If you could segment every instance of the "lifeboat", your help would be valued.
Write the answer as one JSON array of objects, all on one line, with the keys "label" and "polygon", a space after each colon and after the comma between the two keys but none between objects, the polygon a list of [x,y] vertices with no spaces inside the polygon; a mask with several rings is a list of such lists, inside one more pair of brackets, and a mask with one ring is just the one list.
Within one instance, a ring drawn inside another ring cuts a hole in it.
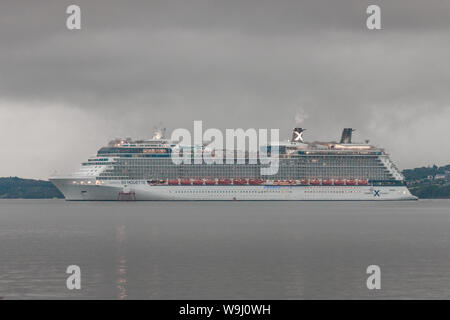
[{"label": "lifeboat", "polygon": [[230,185],[232,181],[230,180],[232,179],[219,179],[218,182],[219,185]]},{"label": "lifeboat", "polygon": [[289,180],[274,180],[273,183],[273,185],[288,185],[290,184]]},{"label": "lifeboat", "polygon": [[240,178],[242,179],[233,179],[233,184],[236,185],[245,185],[247,183],[246,179]]},{"label": "lifeboat", "polygon": [[318,179],[311,179],[310,182],[311,185],[320,185],[320,180]]},{"label": "lifeboat", "polygon": [[368,185],[368,180],[366,179],[362,179],[358,180],[358,185]]},{"label": "lifeboat", "polygon": [[193,185],[203,185],[203,180],[201,179],[194,179],[192,182]]},{"label": "lifeboat", "polygon": [[181,179],[180,181],[181,185],[191,185],[191,183],[190,179]]},{"label": "lifeboat", "polygon": [[308,179],[301,179],[300,182],[301,185],[308,185],[309,184]]},{"label": "lifeboat", "polygon": [[175,180],[168,180],[168,184],[171,185],[178,185],[179,183],[178,179],[173,179]]},{"label": "lifeboat", "polygon": [[352,179],[348,180],[346,180],[346,185],[356,185],[356,180]]},{"label": "lifeboat", "polygon": [[337,179],[335,180],[334,181],[334,185],[344,185],[345,183],[345,181],[341,179]]},{"label": "lifeboat", "polygon": [[297,185],[297,180],[289,180],[289,185]]},{"label": "lifeboat", "polygon": [[249,184],[252,185],[261,185],[263,182],[263,180],[261,179],[249,179]]},{"label": "lifeboat", "polygon": [[332,180],[328,179],[324,179],[323,181],[322,179],[322,185],[332,185]]},{"label": "lifeboat", "polygon": [[205,185],[215,185],[216,183],[215,179],[206,179],[205,181]]}]

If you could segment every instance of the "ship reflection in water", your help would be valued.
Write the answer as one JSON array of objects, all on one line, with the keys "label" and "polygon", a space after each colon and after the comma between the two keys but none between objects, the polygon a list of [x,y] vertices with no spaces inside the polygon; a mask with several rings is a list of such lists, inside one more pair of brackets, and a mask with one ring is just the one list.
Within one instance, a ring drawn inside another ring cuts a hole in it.
[{"label": "ship reflection in water", "polygon": [[126,289],[127,281],[127,262],[125,254],[126,250],[125,245],[126,247],[126,227],[123,225],[117,227],[116,233],[117,245],[117,265],[116,274],[117,278],[116,280],[117,298],[121,300],[127,298],[127,287]]}]

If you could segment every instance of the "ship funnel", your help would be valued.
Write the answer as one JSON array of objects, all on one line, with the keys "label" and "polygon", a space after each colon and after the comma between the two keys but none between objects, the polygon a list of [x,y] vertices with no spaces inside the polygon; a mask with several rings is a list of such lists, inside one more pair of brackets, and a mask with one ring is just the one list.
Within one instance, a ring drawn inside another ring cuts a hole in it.
[{"label": "ship funnel", "polygon": [[307,129],[299,128],[294,128],[293,131],[292,140],[290,141],[295,142],[304,142],[303,139],[303,132]]},{"label": "ship funnel", "polygon": [[341,138],[340,143],[349,144],[353,142],[351,140],[352,136],[352,132],[356,130],[355,129],[349,128],[344,128],[342,134]]}]

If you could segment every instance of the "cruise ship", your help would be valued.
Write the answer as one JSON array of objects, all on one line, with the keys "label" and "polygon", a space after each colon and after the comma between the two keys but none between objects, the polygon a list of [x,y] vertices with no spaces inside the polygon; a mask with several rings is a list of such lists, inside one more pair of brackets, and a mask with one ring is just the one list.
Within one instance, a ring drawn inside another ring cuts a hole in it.
[{"label": "cruise ship", "polygon": [[[111,201],[172,200],[217,200],[221,201],[260,200],[320,200],[417,200],[406,187],[403,176],[385,151],[368,143],[352,143],[352,128],[344,128],[339,142],[308,142],[303,140],[304,128],[293,128],[292,139],[278,144],[278,170],[276,174],[264,176],[260,170],[263,165],[257,155],[246,152],[238,162],[238,152],[231,163],[211,163],[175,164],[171,156],[172,152],[181,148],[184,152],[191,152],[195,148],[205,148],[205,146],[181,146],[178,142],[167,139],[160,132],[149,140],[116,139],[98,150],[97,154],[81,164],[81,169],[70,176],[53,177],[49,180],[64,194],[66,200],[84,200],[88,201],[107,200]],[[269,144],[266,151],[271,149]]]}]

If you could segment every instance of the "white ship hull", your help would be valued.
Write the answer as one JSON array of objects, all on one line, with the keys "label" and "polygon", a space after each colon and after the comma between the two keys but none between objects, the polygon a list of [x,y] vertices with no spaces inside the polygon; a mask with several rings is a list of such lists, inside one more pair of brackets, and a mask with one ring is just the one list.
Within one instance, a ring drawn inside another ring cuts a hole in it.
[{"label": "white ship hull", "polygon": [[333,200],[372,200],[376,201],[391,200],[417,200],[417,197],[413,196],[405,186],[305,186],[301,185],[289,186],[257,185],[245,185],[183,186],[160,185],[156,186],[149,185],[145,180],[126,181],[114,180],[105,181],[99,184],[94,180],[85,180],[69,178],[49,179],[64,195],[67,200],[104,201],[130,200],[143,201],[152,201],[193,200],[197,201],[204,200],[212,200],[221,201],[230,200],[261,201],[265,200],[272,201],[283,200],[287,201],[314,200],[318,201]]}]

